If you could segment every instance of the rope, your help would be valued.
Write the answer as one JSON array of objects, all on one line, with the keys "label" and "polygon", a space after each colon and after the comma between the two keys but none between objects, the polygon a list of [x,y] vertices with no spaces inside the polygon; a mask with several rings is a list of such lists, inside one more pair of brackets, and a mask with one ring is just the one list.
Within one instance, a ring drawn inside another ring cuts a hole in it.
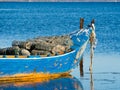
[{"label": "rope", "polygon": [[91,73],[92,71],[92,66],[94,54],[94,49],[96,45],[96,40],[95,27],[93,23],[92,25],[92,31],[90,37],[90,65],[89,69]]}]

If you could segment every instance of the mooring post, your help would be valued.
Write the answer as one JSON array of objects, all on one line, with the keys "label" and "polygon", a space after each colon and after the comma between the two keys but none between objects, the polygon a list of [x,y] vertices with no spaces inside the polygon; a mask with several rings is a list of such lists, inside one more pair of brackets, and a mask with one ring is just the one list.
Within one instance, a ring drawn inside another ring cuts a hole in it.
[{"label": "mooring post", "polygon": [[94,25],[95,21],[94,18],[91,22],[92,31],[90,37],[90,66],[89,69],[91,74],[92,72],[92,66],[94,53],[94,46],[96,37],[95,32],[95,26]]},{"label": "mooring post", "polygon": [[84,18],[80,18],[80,29],[83,29],[84,23]]},{"label": "mooring post", "polygon": [[79,66],[80,64],[80,76],[83,77],[84,76],[83,65],[83,55],[81,59]]},{"label": "mooring post", "polygon": [[[83,54],[82,56],[79,64],[80,68],[80,76],[84,77],[82,76],[84,76],[83,65]],[[80,18],[80,30],[83,29],[84,21],[84,19],[82,18]]]}]

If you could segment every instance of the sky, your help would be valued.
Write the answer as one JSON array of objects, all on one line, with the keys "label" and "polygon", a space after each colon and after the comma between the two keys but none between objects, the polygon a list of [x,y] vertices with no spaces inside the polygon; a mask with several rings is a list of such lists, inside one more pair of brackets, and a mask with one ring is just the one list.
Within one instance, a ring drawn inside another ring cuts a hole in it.
[{"label": "sky", "polygon": [[25,1],[26,2],[120,2],[120,0],[0,0],[2,2],[12,1],[21,2]]}]

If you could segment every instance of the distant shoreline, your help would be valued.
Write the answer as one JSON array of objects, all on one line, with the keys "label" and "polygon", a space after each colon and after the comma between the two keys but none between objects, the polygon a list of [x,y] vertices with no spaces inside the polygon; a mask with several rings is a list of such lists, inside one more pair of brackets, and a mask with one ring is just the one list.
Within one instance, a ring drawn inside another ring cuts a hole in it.
[{"label": "distant shoreline", "polygon": [[120,0],[0,0],[0,2],[120,2]]},{"label": "distant shoreline", "polygon": [[118,2],[39,2],[35,1],[37,2],[33,2],[21,1],[0,1],[0,3],[13,3],[11,2],[20,3],[25,3],[23,2],[30,3],[120,3],[120,1]]}]

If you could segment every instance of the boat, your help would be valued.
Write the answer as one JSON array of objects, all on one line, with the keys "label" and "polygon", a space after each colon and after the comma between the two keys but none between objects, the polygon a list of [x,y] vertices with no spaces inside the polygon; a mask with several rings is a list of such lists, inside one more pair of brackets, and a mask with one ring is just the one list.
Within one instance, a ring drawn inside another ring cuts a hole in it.
[{"label": "boat", "polygon": [[[3,57],[5,58],[0,58],[0,77],[11,76],[19,74],[29,74],[34,72],[35,73],[53,74],[57,74],[70,73],[72,69],[76,67],[80,62],[82,56],[89,41],[90,35],[93,29],[90,26],[89,28],[83,29],[83,28],[73,32],[69,34],[70,39],[73,41],[73,45],[71,47],[72,51],[68,52],[65,53],[61,55],[49,56],[43,57],[38,55],[34,56],[30,56],[26,58],[22,57],[24,58],[9,58]],[[93,23],[92,25],[94,25]]]}]

